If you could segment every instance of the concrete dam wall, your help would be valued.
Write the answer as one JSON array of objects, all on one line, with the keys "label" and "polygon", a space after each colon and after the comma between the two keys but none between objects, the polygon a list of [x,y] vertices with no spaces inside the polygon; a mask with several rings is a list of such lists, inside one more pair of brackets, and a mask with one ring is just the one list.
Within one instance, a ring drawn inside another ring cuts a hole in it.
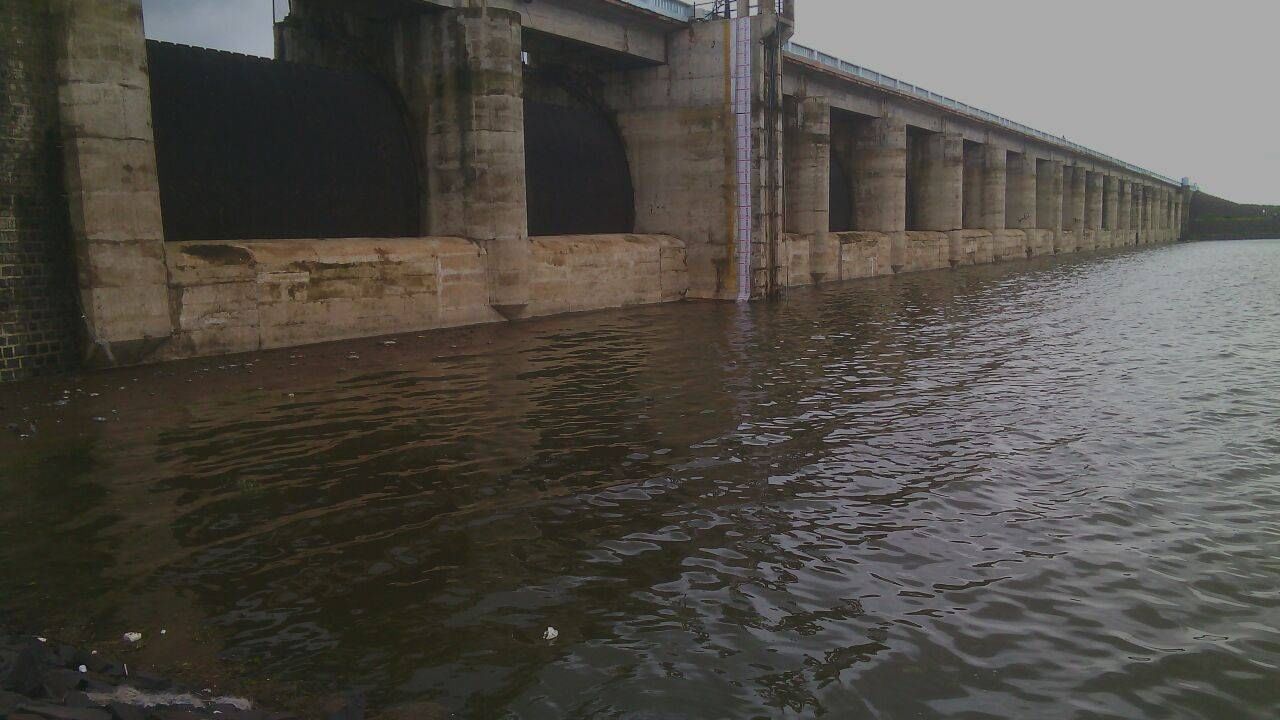
[{"label": "concrete dam wall", "polygon": [[791,43],[793,3],[733,3],[710,10],[671,0],[489,0],[293,0],[289,15],[277,23],[275,61],[145,41],[139,0],[14,0],[0,15],[3,71],[16,93],[3,108],[3,176],[28,180],[0,189],[0,380],[73,364],[120,365],[685,299],[755,301],[800,285],[1175,241],[1185,226],[1191,188],[1148,171]]}]

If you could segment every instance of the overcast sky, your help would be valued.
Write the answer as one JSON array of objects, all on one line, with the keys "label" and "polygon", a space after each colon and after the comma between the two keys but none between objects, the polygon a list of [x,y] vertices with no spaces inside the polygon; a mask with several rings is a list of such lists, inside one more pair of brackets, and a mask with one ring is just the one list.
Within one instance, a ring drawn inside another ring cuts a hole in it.
[{"label": "overcast sky", "polygon": [[[1073,141],[1174,178],[1189,176],[1206,190],[1242,202],[1280,203],[1280,134],[1273,129],[1280,118],[1280,4],[1269,0],[1216,0],[1210,3],[1179,0],[830,0],[798,0],[796,41]],[[272,0],[143,0],[149,37],[270,56]]]}]

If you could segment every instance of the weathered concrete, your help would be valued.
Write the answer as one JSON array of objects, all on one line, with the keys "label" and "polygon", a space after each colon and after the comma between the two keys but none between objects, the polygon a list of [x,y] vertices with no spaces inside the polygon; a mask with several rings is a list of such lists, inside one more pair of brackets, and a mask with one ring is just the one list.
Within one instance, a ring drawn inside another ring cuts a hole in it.
[{"label": "weathered concrete", "polygon": [[994,262],[993,232],[984,230],[959,230],[949,232],[950,250],[949,260],[952,267],[967,265],[989,264]]},{"label": "weathered concrete", "polygon": [[[374,335],[401,333],[504,320],[489,302],[487,248],[463,238],[429,237],[396,239],[295,240],[173,243],[168,258],[177,333],[156,352],[157,360],[264,349]],[[530,286],[534,297],[527,310],[533,316],[681,300],[688,288],[683,243],[666,236],[615,235],[608,236],[538,237],[531,242]]]},{"label": "weathered concrete", "polygon": [[1102,219],[1102,229],[1110,231],[1118,228],[1119,206],[1119,179],[1112,176],[1104,176]]},{"label": "weathered concrete", "polygon": [[947,268],[951,267],[951,243],[947,233],[932,231],[909,231],[902,233],[891,234],[892,246],[892,264],[895,272],[915,272]]},{"label": "weathered concrete", "polygon": [[854,231],[837,234],[839,258],[839,276],[841,280],[847,280],[893,274],[893,255],[894,237],[889,234],[873,232]]},{"label": "weathered concrete", "polygon": [[1037,196],[1037,163],[1035,158],[1025,153],[1007,153],[1008,160],[1006,164],[1007,178],[1006,211],[1005,210],[1006,226],[1010,229],[1028,230],[1037,228],[1038,201]]},{"label": "weathered concrete", "polygon": [[1065,168],[1059,160],[1037,160],[1037,229],[1058,231],[1062,229],[1064,198],[1064,182]]},{"label": "weathered concrete", "polygon": [[1003,230],[1006,226],[1007,158],[1007,151],[1000,147],[965,143],[964,148],[963,204],[964,208],[963,224],[965,229]]},{"label": "weathered concrete", "polygon": [[910,203],[914,208],[914,218],[907,219],[910,230],[944,232],[963,228],[963,189],[964,167],[963,138],[957,135],[946,133],[928,133],[916,136],[909,149],[910,166],[908,191],[911,195]]},{"label": "weathered concrete", "polygon": [[1040,229],[1025,231],[1026,237],[1026,250],[1028,258],[1055,254],[1055,243],[1060,231]]},{"label": "weathered concrete", "polygon": [[992,262],[1003,262],[1027,258],[1027,230],[997,230],[992,233]]},{"label": "weathered concrete", "polygon": [[811,278],[802,281],[793,262],[789,262],[790,272],[788,286],[836,279],[838,272],[838,244],[830,234],[830,173],[832,149],[830,107],[823,97],[808,98],[788,98],[785,107],[785,175],[784,179],[785,231],[797,235],[810,245],[804,263]]},{"label": "weathered concrete", "polygon": [[1126,180],[1118,180],[1117,184],[1118,194],[1116,234],[1115,246],[1127,246],[1132,244],[1132,183]]},{"label": "weathered concrete", "polygon": [[1086,170],[1079,166],[1068,166],[1064,168],[1063,191],[1063,212],[1062,229],[1066,231],[1077,232],[1085,228],[1085,214],[1087,201],[1086,194]]},{"label": "weathered concrete", "polygon": [[[166,244],[162,232],[145,48],[138,0],[51,0],[48,24],[59,65],[46,90],[56,96],[69,220],[88,334],[98,362],[119,364],[679,299],[763,298],[783,287],[1178,239],[1183,223],[1185,190],[1168,180],[1053,138],[781,52],[791,24],[771,14],[687,24],[624,4],[567,0],[397,3],[390,0],[295,0],[277,31],[278,52],[287,59],[376,75],[398,94],[420,177],[421,237],[384,240],[349,238]],[[561,44],[576,76],[565,81],[610,126],[629,165],[636,234],[528,237],[524,103],[541,101],[537,59],[525,68],[521,54],[555,53]],[[833,156],[849,177],[841,178],[841,225],[854,231],[832,233]],[[0,171],[14,178],[14,161],[6,156]],[[832,112],[841,113],[839,139],[833,129]]]},{"label": "weathered concrete", "polygon": [[65,182],[89,352],[95,362],[128,363],[145,357],[150,349],[173,334],[150,109],[149,85],[140,0],[113,0],[99,3],[80,0],[55,0],[51,6],[57,31],[58,81]]},{"label": "weathered concrete", "polygon": [[904,231],[906,227],[907,188],[906,183],[908,158],[906,125],[901,118],[891,116],[873,119],[861,125],[855,141],[855,175],[854,179],[855,207],[854,226],[856,230],[890,233]]},{"label": "weathered concrete", "polygon": [[1104,225],[1104,210],[1105,206],[1104,189],[1104,179],[1102,173],[1088,172],[1086,176],[1085,205],[1085,229],[1094,231],[1101,230]]}]

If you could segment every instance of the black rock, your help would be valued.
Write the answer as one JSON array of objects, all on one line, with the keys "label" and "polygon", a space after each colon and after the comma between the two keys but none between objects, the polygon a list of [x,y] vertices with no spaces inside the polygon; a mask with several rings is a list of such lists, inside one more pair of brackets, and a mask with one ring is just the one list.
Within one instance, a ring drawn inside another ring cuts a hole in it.
[{"label": "black rock", "polygon": [[79,659],[79,654],[75,648],[69,645],[62,644],[52,650],[53,660],[55,664],[64,668],[74,669],[80,664]]},{"label": "black rock", "polygon": [[131,684],[139,689],[153,692],[167,690],[172,687],[171,681],[156,675],[150,673],[139,671],[131,673],[128,677]]},{"label": "black rock", "polygon": [[42,689],[44,680],[43,663],[41,663],[38,650],[30,645],[22,649],[17,656],[0,686],[6,690],[30,697],[38,697]]},{"label": "black rock", "polygon": [[118,702],[111,702],[108,707],[113,720],[146,720],[146,714],[144,710],[136,706]]},{"label": "black rock", "polygon": [[323,720],[363,720],[365,708],[365,699],[362,693],[356,692],[349,692],[342,696],[333,698],[326,702],[321,708]]},{"label": "black rock", "polygon": [[0,691],[0,717],[5,717],[14,711],[22,704],[28,701],[28,698],[18,694],[5,691]]},{"label": "black rock", "polygon": [[206,720],[207,716],[199,714],[190,710],[169,708],[158,708],[150,711],[147,716],[148,720]]},{"label": "black rock", "polygon": [[63,703],[69,707],[88,708],[97,708],[102,705],[93,701],[83,692],[77,690],[67,693]]},{"label": "black rock", "polygon": [[260,710],[254,709],[240,709],[233,705],[225,704],[213,704],[209,709],[210,712],[217,715],[220,720],[266,720],[266,713]]},{"label": "black rock", "polygon": [[44,675],[42,684],[46,697],[60,703],[66,695],[72,691],[85,689],[88,685],[86,677],[76,670],[58,668],[47,671]]},{"label": "black rock", "polygon": [[20,711],[30,713],[39,717],[55,720],[111,720],[110,714],[103,710],[91,708],[77,708],[38,702],[29,702],[20,707]]}]

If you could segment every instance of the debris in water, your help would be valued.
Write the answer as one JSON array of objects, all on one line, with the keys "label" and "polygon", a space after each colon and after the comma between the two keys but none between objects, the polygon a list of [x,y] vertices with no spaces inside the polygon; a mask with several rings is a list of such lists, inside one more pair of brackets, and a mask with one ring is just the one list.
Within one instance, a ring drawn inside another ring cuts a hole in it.
[{"label": "debris in water", "polygon": [[126,632],[122,638],[127,642],[132,643],[136,643],[142,639],[142,633],[138,632]]},{"label": "debris in water", "polygon": [[397,342],[393,340],[387,340],[382,343],[382,345],[387,346],[393,346],[397,345]]},{"label": "debris in water", "polygon": [[82,664],[78,666],[78,671],[83,674],[88,672],[88,669],[86,665]]},{"label": "debris in water", "polygon": [[559,637],[559,631],[553,627],[548,627],[543,634],[543,640],[548,641],[553,641]]}]

